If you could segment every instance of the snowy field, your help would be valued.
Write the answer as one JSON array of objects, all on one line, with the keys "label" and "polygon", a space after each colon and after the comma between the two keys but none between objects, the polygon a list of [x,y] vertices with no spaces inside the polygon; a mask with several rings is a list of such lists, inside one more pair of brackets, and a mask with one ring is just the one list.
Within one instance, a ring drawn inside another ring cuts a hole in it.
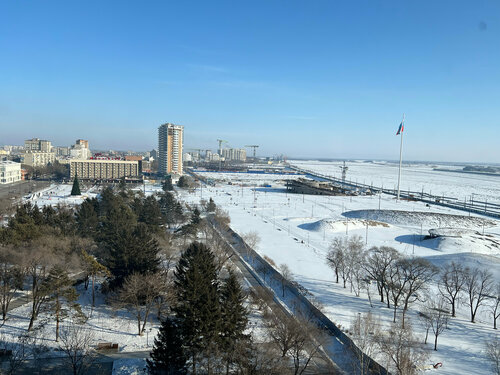
[{"label": "snowy field", "polygon": [[[493,273],[496,281],[500,281],[500,222],[475,215],[470,217],[462,212],[436,206],[427,207],[424,203],[397,201],[391,196],[368,196],[348,197],[318,196],[287,194],[281,178],[268,174],[252,180],[257,188],[232,185],[220,174],[221,182],[214,187],[206,187],[193,193],[179,191],[180,197],[192,204],[212,197],[217,205],[228,211],[233,229],[241,234],[256,230],[262,239],[256,251],[271,258],[278,265],[286,263],[294,273],[294,279],[311,292],[324,306],[323,310],[331,320],[348,329],[356,316],[370,310],[380,321],[380,325],[388,325],[392,320],[393,311],[380,303],[374,302],[371,309],[366,293],[358,297],[334,282],[333,272],[325,263],[325,256],[332,239],[338,236],[359,235],[366,240],[366,246],[391,246],[407,256],[423,256],[436,265],[441,265],[451,261],[457,261],[471,267],[485,268]],[[443,362],[443,367],[434,372],[442,374],[488,374],[489,370],[484,353],[484,341],[497,334],[492,328],[491,313],[485,307],[478,314],[477,324],[469,323],[468,310],[462,305],[458,310],[458,316],[450,321],[448,328],[439,339],[438,352],[432,351],[432,345],[428,344],[430,356],[429,363]],[[417,333],[423,338],[423,328],[417,318],[418,305],[414,305],[409,314]],[[424,239],[431,229],[443,231],[452,230],[454,236]],[[367,215],[367,210],[377,210],[378,214]],[[217,179],[217,173],[211,173],[210,178]],[[372,295],[374,301],[376,294],[374,289]]]},{"label": "snowy field", "polygon": [[[427,193],[439,196],[443,195],[457,198],[462,203],[466,197],[468,201],[474,193],[473,200],[493,202],[500,204],[500,176],[494,176],[438,171],[434,171],[433,168],[454,169],[461,169],[461,166],[457,166],[417,163],[403,164],[401,183],[401,189]],[[350,161],[345,164],[349,167],[346,179],[359,183],[392,189],[397,187],[398,171],[398,163],[375,161]],[[341,172],[340,167],[344,162],[333,162],[290,160],[291,165],[334,177],[341,178]]]},{"label": "snowy field", "polygon": [[41,207],[48,205],[55,206],[59,205],[64,206],[72,206],[81,204],[86,198],[93,198],[97,196],[97,190],[94,186],[86,190],[81,187],[82,195],[78,196],[71,196],[72,183],[68,184],[53,184],[46,188],[24,197],[23,198],[23,202],[30,202]]}]

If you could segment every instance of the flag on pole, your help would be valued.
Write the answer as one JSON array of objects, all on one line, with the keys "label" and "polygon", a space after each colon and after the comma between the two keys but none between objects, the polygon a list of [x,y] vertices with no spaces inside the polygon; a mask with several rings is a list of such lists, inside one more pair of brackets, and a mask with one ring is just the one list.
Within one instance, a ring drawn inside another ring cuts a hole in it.
[{"label": "flag on pole", "polygon": [[404,131],[404,124],[402,121],[401,124],[400,124],[398,129],[396,135],[398,135]]}]

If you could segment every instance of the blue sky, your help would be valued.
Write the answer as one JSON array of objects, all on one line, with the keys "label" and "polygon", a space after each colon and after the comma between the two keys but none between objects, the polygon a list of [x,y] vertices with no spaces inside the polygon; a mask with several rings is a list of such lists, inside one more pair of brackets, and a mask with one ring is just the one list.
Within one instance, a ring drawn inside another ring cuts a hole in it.
[{"label": "blue sky", "polygon": [[227,139],[233,148],[259,143],[261,155],[283,154],[298,157],[398,159],[400,141],[394,134],[404,112],[406,116],[404,157],[413,160],[471,161],[500,162],[500,5],[500,1],[332,1],[268,1],[37,1],[4,1],[0,3],[0,144],[21,144],[23,140],[34,136],[49,139],[58,145],[68,145],[78,138],[89,139],[93,148],[146,150],[156,147],[156,129],[163,121],[185,125],[185,147],[216,149],[216,138]]}]

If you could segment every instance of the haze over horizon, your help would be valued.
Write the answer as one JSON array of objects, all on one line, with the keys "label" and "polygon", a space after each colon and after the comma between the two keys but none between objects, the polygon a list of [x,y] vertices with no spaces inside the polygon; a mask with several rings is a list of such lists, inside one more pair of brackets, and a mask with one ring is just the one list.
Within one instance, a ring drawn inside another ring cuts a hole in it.
[{"label": "haze over horizon", "polygon": [[36,137],[48,139],[55,145],[68,145],[78,138],[89,139],[91,149],[148,150],[157,147],[157,127],[164,122],[185,125],[185,148],[217,148],[216,138],[227,139],[231,147],[259,144],[258,155],[284,154],[292,158],[333,158],[398,160],[400,139],[394,134],[405,112],[404,160],[460,161],[499,163],[498,130],[500,114],[500,51],[497,47],[500,35],[500,3],[496,1],[454,1],[419,3],[365,1],[344,3],[283,1],[166,3],[100,2],[71,3],[59,1],[35,2],[4,2],[0,6],[0,144],[22,144],[25,139]]}]

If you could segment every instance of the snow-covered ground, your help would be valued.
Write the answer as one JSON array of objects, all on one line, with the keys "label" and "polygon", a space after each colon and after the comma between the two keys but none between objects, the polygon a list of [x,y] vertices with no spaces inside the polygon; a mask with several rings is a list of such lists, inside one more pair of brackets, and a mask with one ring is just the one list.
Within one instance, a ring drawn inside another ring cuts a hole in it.
[{"label": "snow-covered ground", "polygon": [[48,205],[55,206],[59,205],[64,206],[72,206],[81,204],[86,198],[92,198],[97,196],[97,188],[92,187],[86,190],[82,188],[82,195],[76,196],[71,196],[72,184],[53,184],[46,188],[24,197],[23,198],[23,202],[31,202],[32,204],[36,204],[40,207]]},{"label": "snow-covered ground", "polygon": [[[500,204],[500,176],[495,176],[439,171],[432,170],[433,168],[448,169],[461,169],[461,166],[442,165],[426,163],[405,163],[402,168],[401,189],[427,193],[439,196],[443,195],[457,198],[461,203],[465,199],[469,200],[472,196],[475,201],[481,201],[494,202]],[[398,163],[378,161],[348,161],[347,180],[390,189],[397,187],[398,173]],[[341,179],[341,172],[340,167],[344,162],[333,162],[293,160],[288,162],[298,167],[336,177]]]},{"label": "snow-covered ground", "polygon": [[[325,256],[332,239],[338,236],[359,235],[366,239],[367,246],[392,246],[405,255],[425,257],[436,265],[441,265],[451,261],[459,261],[469,266],[487,269],[493,273],[496,281],[500,281],[500,222],[488,218],[484,220],[476,215],[464,216],[462,212],[436,206],[427,207],[424,203],[399,201],[389,196],[369,196],[347,197],[296,195],[287,193],[280,177],[265,174],[258,179],[251,178],[257,188],[233,185],[234,181],[225,180],[214,187],[206,187],[193,193],[179,191],[181,198],[191,203],[212,197],[217,205],[228,211],[233,229],[240,233],[256,231],[262,239],[256,251],[271,258],[278,265],[286,263],[294,274],[294,279],[311,292],[324,306],[323,310],[331,320],[348,329],[358,314],[371,310],[383,325],[392,321],[392,311],[376,301],[371,309],[366,293],[358,297],[334,282],[333,271],[325,264]],[[490,337],[497,334],[492,328],[491,315],[487,308],[481,309],[476,324],[468,323],[468,310],[463,306],[458,309],[458,317],[451,320],[448,328],[439,339],[438,352],[433,352],[429,343],[430,363],[443,362],[443,367],[438,370],[440,374],[488,374],[489,370],[484,353],[484,342]],[[459,236],[424,239],[430,229],[453,228],[462,230]],[[423,336],[423,330],[417,318],[418,305],[414,305],[409,314],[417,332]],[[360,215],[361,210],[378,210],[379,216]],[[210,178],[217,179],[217,173],[211,173]],[[447,193],[454,188],[447,187]]]}]

